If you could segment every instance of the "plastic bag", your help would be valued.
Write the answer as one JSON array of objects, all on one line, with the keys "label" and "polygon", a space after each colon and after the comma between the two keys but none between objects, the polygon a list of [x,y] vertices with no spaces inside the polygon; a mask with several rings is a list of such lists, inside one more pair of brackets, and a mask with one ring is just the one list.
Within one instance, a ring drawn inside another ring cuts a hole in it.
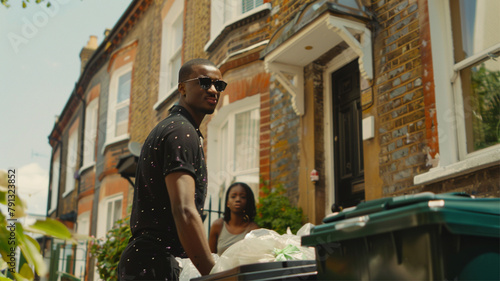
[{"label": "plastic bag", "polygon": [[275,248],[273,251],[276,257],[275,260],[278,261],[295,260],[299,260],[303,259],[304,256],[298,247],[294,245],[288,245],[283,249],[279,249]]},{"label": "plastic bag", "polygon": [[243,240],[237,242],[231,246],[220,256],[212,270],[211,274],[231,269],[241,265],[247,264],[299,259],[308,260],[315,260],[315,254],[314,248],[306,247],[301,247],[301,236],[309,234],[312,224],[308,223],[301,228],[295,235],[288,229],[286,234],[281,235],[272,230],[266,229],[256,229],[247,234]]},{"label": "plastic bag", "polygon": [[[178,262],[180,267],[181,267],[181,271],[179,277],[179,281],[189,281],[193,278],[196,278],[202,276],[189,258],[183,258],[175,257]],[[219,257],[217,254],[212,253],[212,257],[213,257],[216,263]]]}]

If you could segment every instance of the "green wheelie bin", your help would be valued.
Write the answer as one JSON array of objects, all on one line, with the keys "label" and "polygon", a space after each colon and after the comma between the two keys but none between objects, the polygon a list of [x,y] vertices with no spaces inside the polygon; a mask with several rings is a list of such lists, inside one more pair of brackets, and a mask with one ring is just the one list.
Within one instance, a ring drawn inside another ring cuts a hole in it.
[{"label": "green wheelie bin", "polygon": [[313,228],[310,235],[301,237],[302,246],[316,247],[317,280],[500,280],[500,198],[475,198],[462,193],[453,193],[437,194],[425,192],[417,194],[378,199],[361,203],[356,206],[324,218],[324,223]]}]

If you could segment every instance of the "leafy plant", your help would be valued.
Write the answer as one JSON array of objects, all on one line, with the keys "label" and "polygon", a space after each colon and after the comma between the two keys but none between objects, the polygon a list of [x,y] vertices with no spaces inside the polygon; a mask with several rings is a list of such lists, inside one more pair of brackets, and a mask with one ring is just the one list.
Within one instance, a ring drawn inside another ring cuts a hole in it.
[{"label": "leafy plant", "polygon": [[[60,222],[50,218],[43,220],[37,220],[32,224],[24,227],[21,222],[26,216],[26,204],[17,194],[17,178],[16,170],[10,170],[7,172],[0,169],[0,205],[4,206],[0,211],[0,254],[2,259],[0,259],[0,270],[5,270],[5,275],[0,272],[0,281],[7,280],[11,280],[6,276],[11,276],[18,280],[33,280],[35,276],[33,268],[39,276],[45,275],[48,271],[40,251],[40,246],[36,240],[29,235],[29,233],[36,233],[65,240],[76,243],[67,227]],[[18,248],[27,262],[19,265],[19,271],[17,271],[17,264],[21,259],[17,255]]]},{"label": "leafy plant", "polygon": [[280,234],[285,234],[287,229],[289,226],[292,233],[296,233],[302,225],[303,215],[302,209],[291,205],[289,198],[285,195],[286,191],[282,185],[279,185],[273,188],[268,187],[265,183],[259,196],[259,202],[257,205],[257,213],[255,221],[260,227],[274,230]]},{"label": "leafy plant", "polygon": [[90,249],[91,256],[97,258],[97,267],[100,277],[104,280],[118,280],[117,272],[118,264],[122,253],[126,247],[131,234],[129,223],[129,215],[123,219],[116,221],[113,228],[108,231],[105,238],[91,240],[92,242]]}]

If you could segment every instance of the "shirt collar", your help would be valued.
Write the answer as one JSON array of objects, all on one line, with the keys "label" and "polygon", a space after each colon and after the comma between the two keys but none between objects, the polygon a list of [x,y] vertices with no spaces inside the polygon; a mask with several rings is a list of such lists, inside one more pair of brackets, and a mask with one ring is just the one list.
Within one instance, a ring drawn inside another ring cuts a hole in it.
[{"label": "shirt collar", "polygon": [[204,138],[202,134],[199,129],[199,127],[196,123],[191,115],[183,106],[176,104],[171,107],[169,111],[169,114],[172,115],[177,113],[185,117],[193,126],[199,135],[200,137]]}]

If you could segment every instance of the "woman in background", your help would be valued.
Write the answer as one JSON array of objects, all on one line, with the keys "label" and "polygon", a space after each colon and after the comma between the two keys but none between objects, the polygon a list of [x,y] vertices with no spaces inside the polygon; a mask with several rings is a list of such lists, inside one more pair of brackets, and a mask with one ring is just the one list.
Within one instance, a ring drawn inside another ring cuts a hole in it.
[{"label": "woman in background", "polygon": [[254,221],[256,210],[254,195],[252,189],[246,184],[241,182],[237,182],[230,185],[226,193],[224,216],[218,219],[212,224],[209,237],[209,246],[211,251],[218,254],[220,256],[228,247],[244,238],[246,234],[255,229],[259,228],[257,224]]}]

